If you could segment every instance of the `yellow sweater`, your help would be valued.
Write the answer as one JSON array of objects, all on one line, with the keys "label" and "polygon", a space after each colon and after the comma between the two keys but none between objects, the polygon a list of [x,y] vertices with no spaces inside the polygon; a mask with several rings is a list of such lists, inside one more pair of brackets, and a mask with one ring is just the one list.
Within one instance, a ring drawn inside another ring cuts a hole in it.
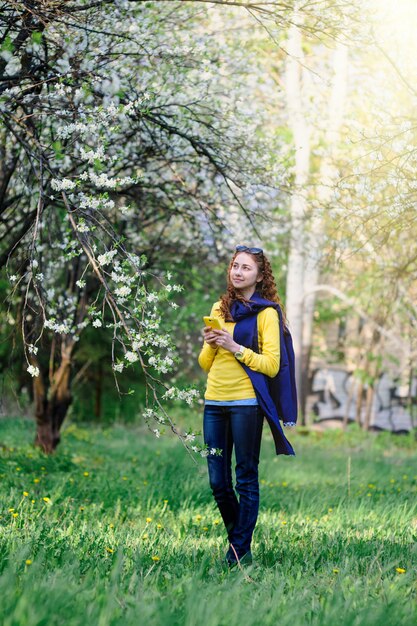
[{"label": "yellow sweater", "polygon": [[[208,373],[207,386],[205,397],[208,400],[226,401],[247,399],[256,397],[250,378],[231,352],[221,347],[214,348],[205,342],[198,358],[199,365]],[[258,334],[259,354],[246,347],[244,351],[242,362],[254,371],[260,372],[270,377],[274,377],[278,373],[280,360],[280,344],[278,314],[274,308],[268,306],[258,314]],[[220,317],[225,328],[232,336],[236,322],[225,322],[220,313],[220,302],[216,302],[213,306],[210,315]]]}]

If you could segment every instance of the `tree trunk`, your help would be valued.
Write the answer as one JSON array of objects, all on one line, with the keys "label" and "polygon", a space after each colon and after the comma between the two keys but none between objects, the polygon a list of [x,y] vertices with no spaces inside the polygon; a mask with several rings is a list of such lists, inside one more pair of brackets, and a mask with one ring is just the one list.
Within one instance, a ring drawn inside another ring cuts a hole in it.
[{"label": "tree trunk", "polygon": [[354,388],[353,384],[352,384],[349,390],[348,398],[347,401],[345,411],[343,418],[343,424],[342,426],[344,431],[346,431],[349,419],[349,415],[351,407],[354,394]]},{"label": "tree trunk", "polygon": [[356,411],[356,422],[360,427],[362,426],[361,419],[362,408],[363,398],[363,390],[364,386],[362,382],[359,382],[358,388],[357,390]]},{"label": "tree trunk", "polygon": [[363,426],[363,430],[368,431],[370,425],[371,413],[374,395],[374,386],[370,384],[368,385],[366,396],[366,404],[364,422]]},{"label": "tree trunk", "polygon": [[[335,49],[333,60],[333,78],[327,118],[327,128],[325,133],[324,144],[326,148],[326,154],[321,160],[316,194],[318,206],[312,209],[308,235],[306,233],[305,248],[304,287],[302,355],[303,353],[302,370],[302,377],[307,379],[310,365],[314,314],[316,298],[316,291],[311,291],[319,284],[321,259],[323,255],[324,237],[324,228],[323,211],[330,202],[333,191],[333,185],[337,175],[333,163],[333,157],[340,133],[346,96],[348,51],[346,46],[339,43]],[[308,390],[304,384],[301,402],[303,410],[305,410]]]},{"label": "tree trunk", "polygon": [[[71,357],[72,351],[74,344],[70,339],[62,340],[61,351],[61,363],[53,375],[47,391],[42,374],[34,378],[33,385],[35,404],[35,414],[37,429],[34,444],[39,447],[47,454],[53,453],[60,441],[60,431],[70,405],[72,401],[72,395],[70,389]],[[33,358],[33,364],[39,368],[39,364]]]},{"label": "tree trunk", "polygon": [[[292,195],[290,208],[291,218],[291,228],[287,275],[286,296],[286,310],[293,338],[295,357],[296,384],[300,395],[302,388],[301,372],[302,362],[303,293],[304,271],[304,224],[306,209],[306,185],[308,181],[310,162],[310,142],[309,129],[302,106],[302,67],[301,63],[303,56],[301,33],[297,26],[293,25],[289,28],[287,47],[288,56],[286,68],[286,90],[289,124],[293,134],[295,151],[294,184],[294,191]],[[301,423],[305,423],[304,416],[301,410]]]}]

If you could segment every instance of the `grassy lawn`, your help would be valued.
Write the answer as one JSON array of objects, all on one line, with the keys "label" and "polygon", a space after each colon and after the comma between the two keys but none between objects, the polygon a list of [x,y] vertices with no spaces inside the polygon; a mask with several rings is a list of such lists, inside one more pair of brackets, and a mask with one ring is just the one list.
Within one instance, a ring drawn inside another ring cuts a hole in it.
[{"label": "grassy lawn", "polygon": [[69,424],[64,431],[61,446],[54,457],[48,458],[32,447],[34,423],[21,419],[1,419],[0,428],[0,623],[4,626],[65,625],[117,625],[160,624],[189,626],[201,623],[205,626],[365,625],[405,626],[417,623],[417,472],[416,445],[412,436],[362,434],[354,428],[345,435],[337,431],[304,435],[297,431],[290,435],[297,457],[276,457],[266,427],[261,460],[261,508],[253,546],[255,565],[243,571],[226,571],[221,560],[227,548],[224,530],[209,489],[204,458],[195,464],[176,439],[166,437],[157,440],[141,427],[81,427]]}]

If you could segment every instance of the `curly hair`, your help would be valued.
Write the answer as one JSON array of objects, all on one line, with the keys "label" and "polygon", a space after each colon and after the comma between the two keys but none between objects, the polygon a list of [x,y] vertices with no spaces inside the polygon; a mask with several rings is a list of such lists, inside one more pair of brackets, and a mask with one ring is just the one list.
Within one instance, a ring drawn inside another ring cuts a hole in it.
[{"label": "curly hair", "polygon": [[[257,265],[260,274],[264,277],[257,285],[256,290],[262,298],[278,303],[281,309],[283,317],[284,327],[287,327],[287,322],[284,307],[280,298],[277,293],[277,289],[270,262],[263,253],[257,254],[253,254],[246,252],[253,258]],[[247,304],[247,301],[233,286],[230,279],[230,272],[236,257],[240,252],[235,252],[230,262],[227,272],[227,291],[220,298],[220,312],[225,321],[234,321],[230,312],[231,305],[235,299]]]}]

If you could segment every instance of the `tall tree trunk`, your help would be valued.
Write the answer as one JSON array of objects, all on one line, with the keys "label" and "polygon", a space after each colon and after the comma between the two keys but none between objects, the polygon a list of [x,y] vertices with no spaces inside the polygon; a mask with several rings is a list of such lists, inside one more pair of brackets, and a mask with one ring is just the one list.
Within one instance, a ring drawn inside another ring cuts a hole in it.
[{"label": "tall tree trunk", "polygon": [[[309,129],[302,106],[302,63],[303,56],[301,33],[297,25],[291,25],[288,34],[287,49],[288,55],[285,79],[289,124],[293,134],[295,151],[294,184],[294,191],[292,195],[290,208],[291,218],[291,228],[286,291],[286,309],[293,338],[295,357],[296,383],[300,394],[302,386],[301,377],[301,365],[303,310],[304,254],[304,223],[306,211],[306,185],[308,181],[310,162],[310,140]],[[301,420],[304,425],[304,416],[301,412]]]},{"label": "tall tree trunk", "polygon": [[[306,235],[304,278],[303,332],[302,345],[302,378],[307,381],[310,363],[316,295],[316,291],[308,292],[318,285],[320,277],[320,267],[324,242],[324,231],[323,210],[331,201],[333,190],[333,185],[337,175],[333,163],[334,150],[339,139],[346,97],[348,48],[340,43],[335,48],[333,60],[333,78],[329,104],[325,137],[326,154],[321,160],[318,178],[318,184],[316,192],[318,207],[312,209],[309,231]],[[301,406],[305,410],[308,391],[308,386],[304,384],[302,388]]]},{"label": "tall tree trunk", "polygon": [[[53,453],[60,441],[60,431],[70,405],[72,401],[72,395],[70,389],[71,358],[74,342],[70,339],[63,339],[61,346],[61,360],[60,364],[49,380],[49,387],[46,388],[42,374],[34,378],[33,386],[35,405],[35,414],[37,429],[34,444],[42,449],[45,453],[49,454]],[[39,368],[39,364],[33,358],[33,364]]]}]

